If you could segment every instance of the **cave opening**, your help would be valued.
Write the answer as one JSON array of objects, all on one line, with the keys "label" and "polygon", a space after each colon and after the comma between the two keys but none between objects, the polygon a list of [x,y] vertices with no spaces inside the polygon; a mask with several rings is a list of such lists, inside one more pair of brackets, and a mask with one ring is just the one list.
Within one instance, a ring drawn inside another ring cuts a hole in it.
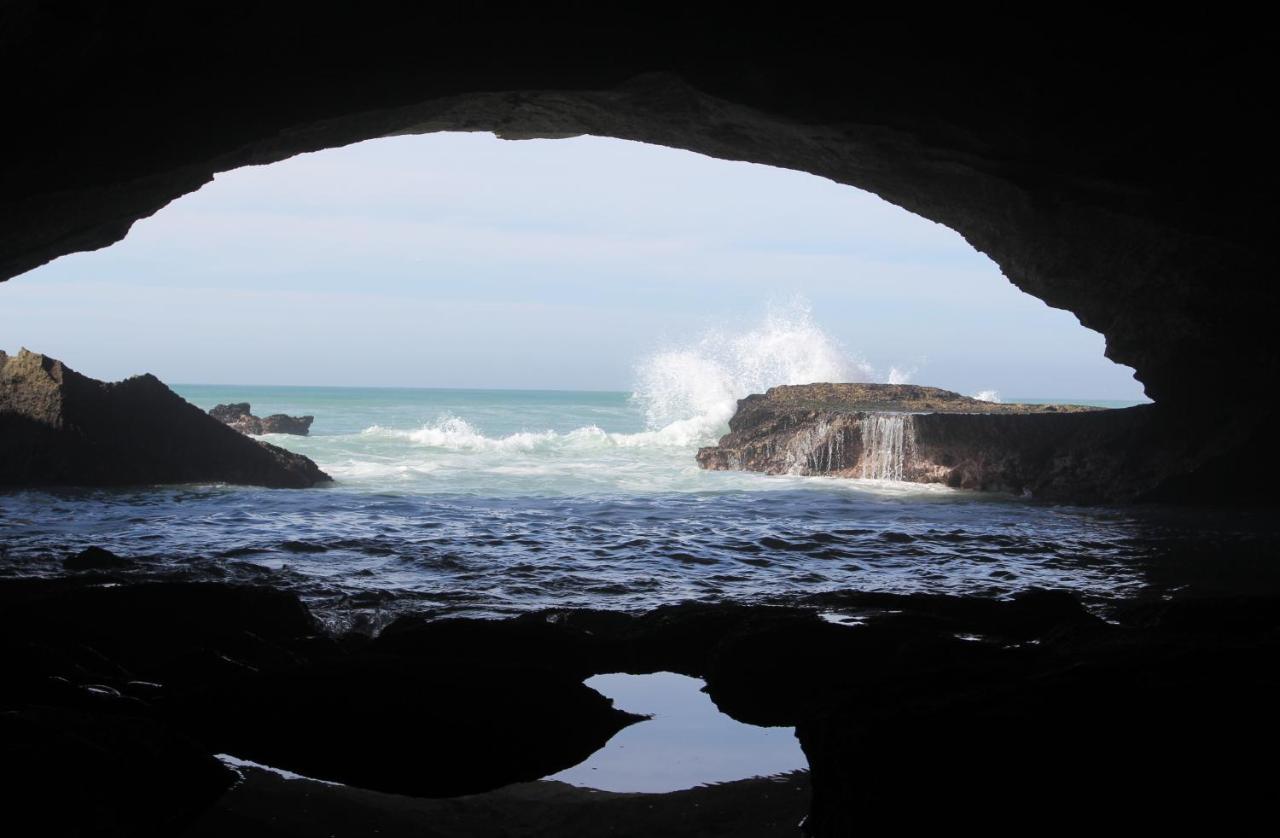
[{"label": "cave opening", "polygon": [[[791,466],[773,476],[706,471],[695,456],[725,433],[739,400],[779,385],[860,382],[943,384],[988,404],[1015,401],[1123,406],[1143,400],[1130,371],[1104,359],[1102,337],[1008,284],[995,265],[956,234],[863,192],[801,173],[596,137],[512,142],[487,133],[391,137],[227,173],[142,222],[122,241],[100,252],[65,257],[6,284],[4,333],[108,381],[146,369],[205,412],[246,403],[243,414],[309,417],[300,430],[234,426],[315,461],[334,481],[328,488],[286,491],[212,485],[4,495],[6,547],[25,573],[57,573],[60,554],[104,549],[140,581],[160,575],[264,581],[299,594],[333,635],[375,636],[407,614],[493,619],[567,608],[643,611],[718,600],[780,602],[842,588],[1005,596],[1048,584],[1103,598],[1143,587],[1133,550],[1119,549],[1102,568],[1061,568],[1058,546],[1035,546],[1048,524],[1066,544],[1096,536],[1127,543],[1145,526],[1138,518],[1052,513],[1002,495],[984,499],[940,484],[909,483],[901,464],[823,476]],[[743,777],[697,773],[730,758],[790,770],[804,765],[798,749],[779,750],[777,730],[744,727],[736,748],[704,754],[683,777],[688,786]],[[625,761],[604,750],[602,783],[652,782],[675,752],[632,747]],[[674,696],[649,694],[678,721],[699,706],[685,675],[667,674]],[[921,550],[946,552],[950,569],[917,563]],[[1001,532],[1037,530],[1009,552]],[[75,513],[51,519],[41,511],[52,501]],[[581,784],[596,763],[563,775]],[[970,538],[987,546],[957,551]]]},{"label": "cave opening", "polygon": [[[904,465],[917,446],[915,422],[848,428],[826,422],[782,442],[779,457],[751,474],[704,455],[727,432],[740,400],[776,386],[844,382],[938,385],[970,396],[961,411],[1002,408],[1004,401],[1123,407],[1143,398],[1129,371],[1104,359],[1102,337],[1018,290],[956,233],[859,190],[801,173],[607,138],[504,140],[488,134],[447,133],[391,137],[232,171],[136,225],[129,237],[104,251],[65,257],[5,285],[4,333],[100,379],[151,371],[203,411],[247,405],[234,426],[313,460],[335,483],[318,495],[205,489],[201,505],[175,491],[163,535],[130,511],[148,495],[124,490],[61,522],[11,530],[10,551],[27,556],[97,546],[132,555],[156,549],[196,560],[215,534],[222,555],[292,576],[324,595],[334,625],[375,630],[399,612],[376,603],[384,586],[430,599],[485,582],[495,592],[445,609],[486,617],[556,606],[645,608],[702,596],[812,593],[834,585],[1008,593],[1045,582],[1090,589],[1100,574],[1059,572],[1053,549],[1032,549],[1042,569],[980,567],[990,557],[960,558],[950,573],[911,564],[911,556],[955,523],[987,530],[1047,517],[1007,498],[1028,493],[1022,485],[988,480],[992,496],[970,496],[963,467]],[[296,433],[273,433],[251,414],[313,417]],[[585,538],[598,558],[591,568],[542,560],[583,551]],[[42,497],[18,498],[11,513],[36,517]],[[614,519],[609,506],[620,499],[645,511]],[[851,502],[868,525],[844,534]],[[908,527],[900,519],[918,504],[933,511]],[[1081,539],[1092,518],[1083,514],[1064,532]],[[1131,568],[1115,575],[1115,590],[1138,583]],[[864,563],[862,553],[903,544]],[[1126,520],[1113,537],[1130,538]]]},{"label": "cave opening", "polygon": [[[646,426],[606,430],[601,421],[636,404],[545,398],[525,414],[588,416],[601,434],[537,423],[495,431],[437,423],[408,407],[409,434],[369,432],[357,420],[333,464],[371,463],[401,486],[352,492],[354,473],[320,488],[315,463],[242,437],[148,378],[108,388],[45,358],[0,356],[0,630],[5,651],[0,703],[11,821],[39,818],[51,833],[317,834],[598,834],[601,823],[642,834],[794,835],[837,836],[911,820],[979,825],[1039,822],[1226,825],[1265,817],[1270,781],[1247,757],[1275,746],[1276,544],[1267,380],[1274,377],[1271,228],[1257,174],[1267,157],[1271,45],[1264,30],[1023,26],[1007,20],[975,27],[768,10],[493,9],[486,4],[397,13],[218,7],[194,27],[153,3],[66,16],[42,4],[10,3],[0,15],[0,61],[13,81],[0,194],[0,277],[13,278],[63,255],[102,247],[217,174],[377,138],[463,129],[517,138],[613,137],[810,173],[866,191],[958,232],[1015,285],[1106,336],[1106,356],[1130,366],[1156,404],[1105,412],[949,413],[920,397],[859,425],[832,405],[885,405],[877,389],[807,389],[747,403],[732,439],[702,448],[685,476],[710,490],[655,491],[633,456]],[[573,793],[538,781],[636,720],[582,683],[593,675],[664,673],[701,680],[718,708],[741,722],[794,730],[812,770],[808,783],[765,780],[660,794]],[[539,485],[550,448],[586,487],[614,468],[606,491],[510,497],[464,484],[423,499],[402,484],[448,474],[398,472],[397,451],[463,443],[492,462],[494,480]],[[63,359],[103,378],[137,371],[91,367],[132,342],[165,363],[206,312],[191,304],[160,341],[128,322]],[[139,316],[163,294],[117,277],[62,299],[108,318],[126,292]],[[335,786],[270,777],[250,762],[348,783]],[[623,344],[634,313],[601,329],[600,345]],[[829,301],[811,294],[812,322],[832,333]],[[0,286],[6,304],[40,285],[28,277]],[[768,344],[761,312],[751,313],[745,344]],[[951,477],[962,486],[991,480],[1014,492],[948,491]],[[27,327],[18,305],[3,310],[6,337]],[[1002,384],[943,382],[970,395]],[[876,348],[856,334],[845,347],[870,355]],[[431,795],[502,787],[464,800]],[[867,358],[878,370],[915,358]],[[240,759],[240,779],[213,754]]]},{"label": "cave opening", "polygon": [[[773,312],[816,334],[813,345],[788,345],[801,335],[768,335],[779,355],[814,357],[812,368],[761,373],[750,387],[832,380],[917,382],[961,392],[1124,405],[1146,400],[1130,369],[1105,361],[1103,337],[1010,285],[997,266],[950,230],[855,189],[795,171],[704,157],[659,146],[597,137],[512,142],[486,134],[446,133],[386,138],[234,170],[136,224],[127,239],[104,251],[64,257],[7,285],[4,330],[12,341],[72,362],[89,375],[112,380],[148,370],[167,382],[633,391],[639,360],[661,348],[686,349],[717,329],[724,343],[760,325]],[[739,366],[769,366],[764,357],[737,362]]]}]

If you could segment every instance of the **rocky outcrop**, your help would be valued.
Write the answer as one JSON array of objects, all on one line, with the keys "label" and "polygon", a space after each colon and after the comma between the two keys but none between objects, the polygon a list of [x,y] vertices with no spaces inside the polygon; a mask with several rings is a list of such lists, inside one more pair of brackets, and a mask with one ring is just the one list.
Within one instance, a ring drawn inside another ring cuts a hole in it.
[{"label": "rocky outcrop", "polygon": [[[253,585],[156,583],[107,586],[64,580],[0,580],[0,733],[0,752],[38,806],[49,834],[112,834],[112,824],[170,824],[211,803],[235,778],[210,756],[222,753],[364,788],[430,797],[470,794],[552,774],[584,760],[624,727],[640,720],[573,677],[531,663],[391,654],[352,637],[344,644],[320,633],[318,624],[294,595]],[[177,831],[136,826],[126,834],[170,834]]]},{"label": "rocky outcrop", "polygon": [[[1268,811],[1272,778],[1252,757],[1280,747],[1274,707],[1280,698],[1280,600],[1266,596],[1114,602],[1103,620],[1067,593],[1029,590],[1009,600],[836,591],[777,604],[687,603],[640,614],[561,609],[496,621],[402,617],[379,637],[328,637],[294,595],[257,586],[198,583],[97,584],[85,578],[0,581],[0,749],[24,793],[11,802],[89,835],[115,821],[142,832],[190,818],[232,781],[208,755],[220,752],[363,788],[423,796],[466,794],[552,773],[584,757],[634,718],[580,683],[585,676],[609,672],[680,672],[706,680],[706,691],[722,711],[747,724],[794,726],[811,768],[810,836],[842,836],[898,822],[915,806],[912,823],[988,823],[994,806],[1004,822],[1024,824],[1052,809],[1058,819],[1163,825],[1197,817],[1258,817]],[[1152,806],[1168,794],[1177,807]]]},{"label": "rocky outcrop", "polygon": [[753,425],[760,424],[759,415],[803,412],[932,413],[983,414],[1078,413],[1100,411],[1097,407],[1063,404],[1022,404],[984,401],[939,388],[925,386],[870,383],[814,383],[805,385],[783,385],[771,388],[765,395],[755,394],[740,400],[731,427],[736,422]]},{"label": "rocky outcrop", "polygon": [[314,417],[310,415],[294,417],[283,414],[275,414],[262,418],[252,415],[250,403],[241,403],[219,404],[210,410],[209,414],[214,418],[245,434],[253,435],[274,434],[308,435]]},{"label": "rocky outcrop", "polygon": [[1205,499],[1221,485],[1195,483],[1221,467],[1258,417],[1242,416],[1242,428],[1225,432],[1218,427],[1197,437],[1193,418],[1149,405],[1112,411],[1069,405],[992,404],[935,388],[878,384],[815,384],[777,387],[741,400],[727,435],[717,445],[701,449],[696,457],[703,468],[937,483],[957,488],[1014,493],[1043,499],[1088,502]]},{"label": "rocky outcrop", "polygon": [[0,353],[0,486],[39,486],[62,485],[105,486],[214,482],[293,488],[309,487],[330,480],[309,458],[245,438],[182,399],[152,375],[136,376],[117,383],[105,383],[83,376],[54,359],[24,350],[14,357]]}]

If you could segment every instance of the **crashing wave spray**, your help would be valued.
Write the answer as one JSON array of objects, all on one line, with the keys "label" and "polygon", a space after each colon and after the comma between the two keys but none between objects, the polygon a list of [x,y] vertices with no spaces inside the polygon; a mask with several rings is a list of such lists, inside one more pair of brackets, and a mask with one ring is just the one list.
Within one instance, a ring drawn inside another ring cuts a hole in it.
[{"label": "crashing wave spray", "polygon": [[866,415],[861,423],[863,452],[861,476],[865,479],[900,481],[904,480],[907,450],[914,443],[914,423],[909,415],[876,413]]},{"label": "crashing wave spray", "polygon": [[713,329],[688,346],[654,353],[638,365],[634,397],[644,410],[649,429],[684,437],[691,441],[715,441],[733,414],[738,400],[752,393],[763,393],[772,386],[821,382],[860,382],[874,379],[874,371],[867,363],[850,355],[840,344],[815,324],[809,306],[797,300],[783,310],[772,310],[759,326],[734,335]]},{"label": "crashing wave spray", "polygon": [[[725,431],[740,398],[780,385],[825,382],[862,382],[876,379],[874,370],[817,326],[807,305],[799,300],[784,308],[772,310],[759,325],[739,332],[709,331],[689,344],[650,355],[637,366],[633,398],[644,412],[647,430],[631,433],[607,432],[592,424],[569,431],[524,431],[499,437],[486,436],[464,418],[445,414],[414,431],[372,426],[362,432],[367,439],[405,440],[421,447],[468,453],[502,453],[585,454],[616,448],[679,449],[715,443]],[[843,455],[843,436],[829,436],[813,443],[825,453],[820,462],[798,462],[797,470],[819,474],[832,469]],[[890,377],[899,378],[904,374],[894,369]]]}]

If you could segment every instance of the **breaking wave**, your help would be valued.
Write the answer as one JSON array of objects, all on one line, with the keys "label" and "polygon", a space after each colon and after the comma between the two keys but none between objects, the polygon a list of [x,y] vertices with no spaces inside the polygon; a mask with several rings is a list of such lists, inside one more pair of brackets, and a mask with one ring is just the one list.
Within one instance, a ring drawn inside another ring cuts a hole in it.
[{"label": "breaking wave", "polygon": [[402,430],[386,428],[376,425],[366,428],[361,435],[389,440],[403,440],[418,446],[458,452],[512,452],[535,453],[540,451],[579,450],[649,446],[666,447],[686,447],[702,440],[687,434],[679,422],[657,430],[632,433],[607,432],[595,425],[585,426],[563,433],[553,431],[519,432],[502,436],[486,436],[465,419],[447,416],[416,430]]},{"label": "breaking wave", "polygon": [[[487,436],[465,418],[447,415],[412,431],[374,426],[365,429],[363,435],[389,440],[402,440],[416,446],[458,452],[557,452],[612,448],[684,448],[715,443],[726,431],[739,399],[779,385],[877,380],[874,369],[817,326],[806,303],[794,302],[785,308],[771,310],[759,324],[739,331],[709,330],[690,342],[651,353],[636,366],[632,400],[644,414],[645,430],[631,433],[608,432],[593,424],[568,431],[526,431],[499,436]],[[894,367],[887,376],[892,383],[904,382],[911,375]]]},{"label": "breaking wave", "polygon": [[691,439],[712,440],[725,430],[739,399],[753,393],[762,393],[774,386],[830,382],[863,382],[876,379],[875,371],[867,362],[853,355],[815,323],[807,303],[794,302],[783,310],[772,310],[760,325],[735,333],[711,329],[691,343],[659,351],[643,359],[636,369],[637,382],[633,398],[640,404],[650,430],[679,429],[679,434]]},{"label": "breaking wave", "polygon": [[[533,427],[494,434],[485,430],[485,416],[455,407],[416,427],[371,425],[355,435],[340,439],[312,438],[313,455],[327,471],[348,480],[367,481],[383,476],[403,478],[426,474],[437,485],[448,475],[485,472],[504,478],[559,475],[571,485],[604,480],[606,472],[634,481],[644,472],[646,485],[657,489],[685,484],[696,465],[690,449],[715,443],[726,432],[738,400],[781,384],[812,384],[816,381],[877,381],[876,371],[817,326],[806,304],[793,303],[782,310],[773,310],[757,324],[741,330],[709,330],[688,342],[654,352],[635,365],[635,384],[624,417],[589,418],[575,412],[525,418]],[[891,381],[902,381],[908,374],[894,368],[887,374]]]}]

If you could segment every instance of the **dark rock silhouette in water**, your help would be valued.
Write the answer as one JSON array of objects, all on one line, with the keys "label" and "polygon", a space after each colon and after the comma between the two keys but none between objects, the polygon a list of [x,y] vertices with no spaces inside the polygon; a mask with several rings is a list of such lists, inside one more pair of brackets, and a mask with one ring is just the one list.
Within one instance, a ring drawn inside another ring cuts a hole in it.
[{"label": "dark rock silhouette in water", "polygon": [[293,417],[283,414],[275,414],[262,418],[252,415],[250,403],[219,404],[210,410],[209,414],[214,418],[245,434],[258,435],[275,433],[307,436],[314,417],[309,415],[297,417]]},{"label": "dark rock silhouette in water", "polygon": [[91,546],[68,558],[63,561],[63,567],[68,570],[76,571],[87,570],[114,570],[132,567],[134,563],[107,550],[96,546]]},{"label": "dark rock silhouette in water", "polygon": [[0,353],[0,486],[43,486],[60,485],[105,486],[215,482],[294,488],[309,487],[330,480],[310,459],[278,447],[245,438],[181,398],[152,375],[136,376],[117,383],[106,383],[83,376],[53,358],[23,350],[16,357]]},{"label": "dark rock silhouette in water", "polygon": [[1196,415],[1159,409],[1154,404],[1113,410],[1071,405],[1033,405],[988,403],[936,388],[909,385],[825,383],[776,387],[740,400],[728,432],[716,446],[701,448],[696,457],[702,468],[936,483],[958,488],[1019,494],[1047,500],[1100,503],[1210,498],[1237,455],[1252,450],[1259,430],[1257,414],[1227,412],[1219,421],[1206,427]]}]

